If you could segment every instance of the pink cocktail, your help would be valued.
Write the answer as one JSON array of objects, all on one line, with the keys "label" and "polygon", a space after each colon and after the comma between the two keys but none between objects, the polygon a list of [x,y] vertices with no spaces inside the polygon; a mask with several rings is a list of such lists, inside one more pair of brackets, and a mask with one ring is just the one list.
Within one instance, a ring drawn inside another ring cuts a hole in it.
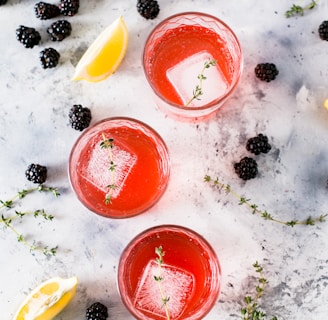
[{"label": "pink cocktail", "polygon": [[[185,227],[170,225],[164,225],[151,228],[136,236],[127,246],[121,256],[118,269],[118,285],[122,301],[134,317],[145,320],[150,319],[155,320],[172,319],[196,320],[201,319],[209,312],[217,300],[220,291],[221,273],[220,265],[215,251],[205,239],[195,232]],[[159,247],[163,253],[163,260],[160,267],[156,251]],[[160,275],[160,286],[157,280]]]},{"label": "pink cocktail", "polygon": [[240,78],[243,64],[242,53],[238,39],[232,30],[224,22],[213,16],[207,14],[194,12],[186,12],[169,17],[156,26],[149,36],[146,42],[143,55],[143,66],[146,77],[155,94],[158,106],[170,114],[181,119],[201,119],[207,117],[216,111],[233,92]]},{"label": "pink cocktail", "polygon": [[165,190],[169,179],[169,158],[166,146],[162,139],[151,127],[135,119],[120,117],[104,119],[84,131],[75,144],[71,152],[69,163],[69,173],[71,184],[80,201],[91,210],[100,215],[113,218],[123,218],[130,217],[145,211],[157,202]]}]

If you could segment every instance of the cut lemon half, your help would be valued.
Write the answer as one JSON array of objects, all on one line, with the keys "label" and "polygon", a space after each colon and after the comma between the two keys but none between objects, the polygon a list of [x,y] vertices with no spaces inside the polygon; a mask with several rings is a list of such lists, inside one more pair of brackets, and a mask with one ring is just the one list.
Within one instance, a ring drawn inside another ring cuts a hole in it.
[{"label": "cut lemon half", "polygon": [[51,320],[60,312],[65,308],[75,295],[77,284],[77,278],[73,277],[66,279],[58,277],[46,281],[39,285],[38,287],[31,291],[25,300],[21,305],[14,318],[14,320]]},{"label": "cut lemon half", "polygon": [[91,45],[84,54],[76,66],[75,73],[72,80],[84,80],[94,82],[102,81],[116,71],[125,56],[128,45],[128,30],[122,16],[121,16],[111,24],[104,30],[102,32]]}]

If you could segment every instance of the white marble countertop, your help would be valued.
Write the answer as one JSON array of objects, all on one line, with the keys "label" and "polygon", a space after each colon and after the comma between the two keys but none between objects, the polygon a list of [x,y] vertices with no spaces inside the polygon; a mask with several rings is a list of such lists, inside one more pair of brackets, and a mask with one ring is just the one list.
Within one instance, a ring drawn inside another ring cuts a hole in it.
[{"label": "white marble countertop", "polygon": [[[0,200],[8,200],[20,190],[34,186],[25,179],[24,171],[30,163],[39,163],[48,167],[47,185],[59,188],[61,196],[56,198],[44,194],[32,195],[23,199],[18,207],[24,210],[44,209],[56,217],[52,222],[25,218],[14,226],[26,236],[58,249],[56,256],[48,258],[38,253],[32,255],[10,230],[1,225],[0,235],[1,255],[0,307],[2,319],[9,320],[28,292],[42,281],[55,276],[69,277],[75,274],[79,280],[76,298],[56,319],[75,320],[84,318],[86,307],[97,300],[109,306],[110,319],[128,320],[132,318],[122,304],[116,286],[116,271],[121,251],[133,236],[149,227],[166,223],[173,223],[189,227],[202,234],[215,248],[223,269],[222,290],[218,302],[205,319],[240,319],[244,296],[253,292],[257,280],[252,264],[259,261],[269,282],[259,306],[270,316],[276,315],[280,319],[327,319],[328,305],[328,221],[311,226],[290,227],[266,220],[251,212],[246,206],[240,206],[235,198],[211,187],[203,181],[204,175],[219,176],[236,191],[281,220],[305,220],[309,215],[316,217],[328,212],[327,190],[328,168],[328,111],[323,108],[323,102],[328,96],[328,42],[320,39],[317,31],[321,22],[328,19],[328,0],[318,0],[317,7],[303,15],[287,19],[284,14],[294,2],[289,0],[264,1],[168,0],[160,1],[161,12],[155,20],[147,21],[137,13],[135,0],[82,1],[78,14],[69,18],[73,29],[71,36],[60,43],[51,43],[44,39],[38,48],[26,49],[15,39],[15,30],[21,24],[37,28],[43,37],[49,22],[38,20],[33,12],[34,0],[8,0],[7,4],[0,7],[0,41],[1,45],[0,78]],[[70,149],[80,133],[68,125],[68,112],[73,104],[80,104],[92,110],[92,123],[110,116],[129,116],[145,122],[158,131],[167,143],[171,159],[171,176],[167,191],[158,203],[147,212],[134,218],[119,220],[107,219],[93,214],[80,204],[70,187],[67,172]],[[199,10],[215,15],[230,25],[239,38],[244,52],[245,67],[241,81],[233,96],[212,119],[197,124],[177,122],[156,109],[141,67],[141,53],[146,36],[159,21],[174,13]],[[74,68],[81,54],[99,33],[120,15],[124,17],[129,30],[130,41],[126,56],[118,71],[108,79],[99,83],[71,82]],[[232,164],[248,153],[245,148],[246,139],[261,132],[267,135],[272,145],[271,153],[258,157],[259,173],[257,178],[244,183],[235,175]],[[268,84],[254,77],[254,67],[261,62],[274,62],[279,70],[278,79]],[[48,46],[56,47],[61,55],[60,64],[54,69],[42,70],[38,56],[40,50]],[[307,5],[310,1],[300,1],[296,4]],[[4,208],[0,214],[8,214]]]}]

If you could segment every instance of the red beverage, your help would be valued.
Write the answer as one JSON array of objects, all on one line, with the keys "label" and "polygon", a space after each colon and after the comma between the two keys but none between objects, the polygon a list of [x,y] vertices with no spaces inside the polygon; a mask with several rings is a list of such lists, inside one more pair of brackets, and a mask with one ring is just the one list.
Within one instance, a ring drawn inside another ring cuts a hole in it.
[{"label": "red beverage", "polygon": [[[141,213],[156,203],[165,190],[169,177],[169,161],[167,148],[163,140],[152,128],[137,120],[126,118],[109,118],[98,123],[84,131],[75,144],[70,155],[69,168],[69,173],[72,186],[80,201],[91,210],[103,216],[115,218],[125,218]],[[105,141],[110,141],[111,147],[104,148],[102,144]]]},{"label": "red beverage", "polygon": [[[143,64],[146,77],[156,96],[158,105],[170,113],[178,116],[194,118],[206,116],[216,111],[233,91],[239,80],[242,68],[242,55],[239,42],[232,30],[223,22],[215,17],[206,14],[189,12],[175,15],[168,18],[156,26],[148,38],[144,49]],[[196,86],[201,87],[201,94],[196,98],[192,99]],[[216,63],[203,70],[204,64],[210,60]],[[205,76],[200,83],[199,74]]]},{"label": "red beverage", "polygon": [[[121,256],[118,271],[118,284],[121,297],[128,310],[138,319],[150,319],[159,320],[168,319],[163,304],[162,296],[157,282],[154,278],[161,271],[161,284],[164,297],[169,298],[166,304],[171,320],[184,319],[196,320],[201,319],[208,313],[215,303],[218,297],[220,289],[221,271],[218,259],[213,249],[203,237],[191,230],[180,226],[166,225],[149,229],[140,234],[130,242]],[[160,247],[164,250],[163,263],[159,271],[155,249]]]}]

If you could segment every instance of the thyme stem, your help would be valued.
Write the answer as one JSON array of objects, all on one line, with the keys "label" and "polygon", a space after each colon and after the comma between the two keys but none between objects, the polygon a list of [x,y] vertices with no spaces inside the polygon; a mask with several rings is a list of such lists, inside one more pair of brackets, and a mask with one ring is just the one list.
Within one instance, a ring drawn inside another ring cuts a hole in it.
[{"label": "thyme stem", "polygon": [[273,217],[272,215],[265,210],[260,210],[256,204],[251,202],[251,200],[243,196],[232,190],[230,185],[222,182],[218,179],[212,179],[209,175],[205,175],[204,181],[210,183],[214,186],[216,186],[228,193],[238,200],[238,205],[245,205],[251,209],[252,213],[260,216],[266,220],[270,220],[277,223],[293,227],[296,225],[314,225],[320,222],[324,222],[328,214],[323,214],[314,218],[310,216],[306,219],[301,221],[297,220],[284,221]]},{"label": "thyme stem", "polygon": [[189,106],[191,103],[191,102],[195,100],[195,99],[200,100],[199,96],[203,95],[203,80],[207,79],[206,78],[204,74],[205,70],[211,67],[211,66],[215,66],[217,62],[217,60],[210,60],[209,58],[209,60],[205,62],[203,67],[200,73],[197,78],[199,79],[199,83],[195,88],[193,91],[193,95],[190,99],[185,105],[185,106]]},{"label": "thyme stem", "polygon": [[111,203],[113,191],[116,189],[115,180],[115,169],[116,165],[114,163],[113,158],[113,154],[112,150],[114,146],[113,141],[114,143],[114,139],[110,138],[107,138],[105,134],[103,132],[102,135],[103,140],[100,145],[102,149],[103,148],[107,149],[109,154],[110,161],[110,165],[108,169],[110,170],[111,174],[111,182],[108,186],[107,185],[108,191],[105,197],[105,203],[107,204]]},{"label": "thyme stem", "polygon": [[293,4],[290,9],[285,12],[286,19],[287,18],[289,18],[293,16],[298,15],[303,16],[306,10],[311,10],[318,5],[317,1],[311,0],[311,3],[303,7],[302,6]]},{"label": "thyme stem", "polygon": [[165,312],[167,320],[170,320],[170,315],[169,311],[168,306],[167,304],[170,298],[166,296],[165,295],[161,283],[163,279],[162,273],[163,255],[164,257],[165,253],[163,250],[162,246],[155,248],[155,252],[158,257],[157,256],[156,261],[158,265],[158,271],[157,275],[154,276],[154,278],[158,285],[160,292],[163,305],[165,309]]},{"label": "thyme stem", "polygon": [[[35,241],[31,242],[27,241],[23,234],[19,233],[17,229],[12,225],[13,221],[19,218],[22,219],[26,216],[42,217],[43,219],[52,221],[55,217],[46,213],[44,209],[39,209],[34,211],[17,211],[13,214],[6,216],[2,214],[0,219],[0,223],[3,223],[6,228],[10,230],[16,235],[18,242],[22,243],[30,249],[30,252],[39,251],[43,252],[47,256],[51,255],[51,256],[55,255],[58,247],[48,248],[48,246],[43,246],[37,245]],[[60,194],[57,188],[48,187],[41,185],[37,187],[28,189],[24,189],[13,196],[13,197],[6,201],[0,200],[0,210],[5,208],[9,209],[13,209],[17,200],[24,198],[25,196],[29,194],[37,191],[42,192],[51,192],[57,198]]]}]

